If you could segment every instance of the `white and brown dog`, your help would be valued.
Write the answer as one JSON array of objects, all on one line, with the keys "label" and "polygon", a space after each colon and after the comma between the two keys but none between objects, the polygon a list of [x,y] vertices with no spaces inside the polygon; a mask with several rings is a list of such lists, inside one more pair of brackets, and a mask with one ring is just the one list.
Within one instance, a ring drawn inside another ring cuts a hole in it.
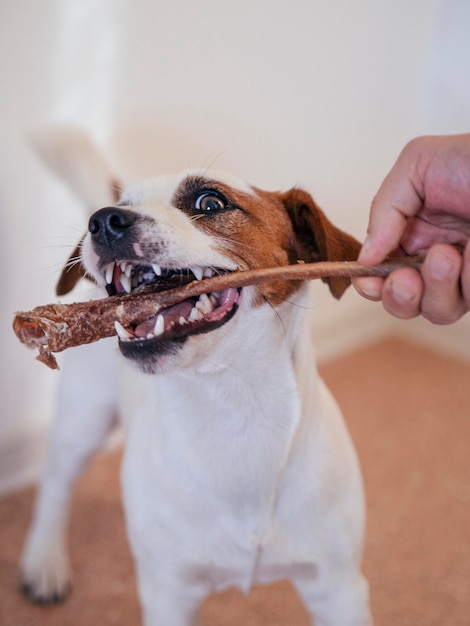
[{"label": "white and brown dog", "polygon": [[[317,373],[310,338],[308,311],[308,283],[281,281],[254,288],[229,289],[185,301],[134,327],[118,328],[120,353],[136,366],[118,378],[115,338],[69,351],[63,364],[58,413],[52,437],[51,458],[42,481],[33,522],[22,560],[23,589],[35,600],[45,602],[61,599],[68,590],[70,578],[66,546],[66,519],[71,485],[89,456],[101,445],[119,412],[126,439],[122,478],[128,532],[138,574],[138,587],[145,626],[188,626],[197,623],[198,606],[208,594],[234,585],[248,591],[251,585],[289,578],[296,587],[316,626],[363,626],[371,624],[367,585],[360,568],[364,522],[363,488],[357,459],[340,411]],[[133,186],[112,202],[112,179],[108,179],[109,206],[93,213],[81,249],[81,262],[88,275],[110,293],[129,291],[144,282],[169,286],[222,272],[325,260],[354,260],[360,244],[332,225],[305,191],[294,189],[280,194],[263,191],[225,174],[205,171],[160,177]],[[90,178],[100,176],[87,149],[68,155],[67,179],[86,197],[90,190],[82,188],[88,159]],[[80,264],[63,274],[58,291],[68,291],[80,274]],[[339,298],[349,283],[345,278],[329,279],[330,290]],[[57,161],[63,169],[63,153]]]}]

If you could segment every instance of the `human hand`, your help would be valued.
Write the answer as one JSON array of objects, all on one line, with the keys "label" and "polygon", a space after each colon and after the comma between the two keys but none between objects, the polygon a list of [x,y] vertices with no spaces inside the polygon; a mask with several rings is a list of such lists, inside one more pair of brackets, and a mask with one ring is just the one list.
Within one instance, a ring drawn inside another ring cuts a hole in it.
[{"label": "human hand", "polygon": [[386,256],[426,254],[421,273],[408,267],[397,270],[386,279],[370,278],[354,279],[353,283],[360,294],[372,300],[382,300],[384,308],[393,315],[405,319],[421,314],[433,323],[440,324],[452,323],[470,309],[470,167],[470,134],[448,136],[420,137],[407,144],[380,188],[372,204],[367,237],[358,260],[368,266],[381,262]]}]

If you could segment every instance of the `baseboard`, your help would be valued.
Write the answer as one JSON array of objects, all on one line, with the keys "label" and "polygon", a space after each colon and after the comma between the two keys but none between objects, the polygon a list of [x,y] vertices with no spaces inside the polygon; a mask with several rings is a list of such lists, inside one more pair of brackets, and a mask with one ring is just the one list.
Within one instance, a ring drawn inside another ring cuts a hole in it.
[{"label": "baseboard", "polygon": [[317,357],[319,363],[331,360],[386,337],[394,337],[421,344],[446,356],[470,362],[470,313],[455,323],[443,326],[432,324],[420,316],[410,320],[400,320],[386,313],[380,303],[369,302],[359,296],[351,289],[339,303],[334,302],[322,304],[312,312],[312,326]]},{"label": "baseboard", "polygon": [[367,301],[361,297],[351,288],[339,302],[333,301],[327,301],[315,307],[312,313],[312,329],[316,356],[319,363],[324,363],[347,354],[367,344],[375,342],[390,333],[390,319],[379,304]]},{"label": "baseboard", "polygon": [[470,314],[462,318],[458,321],[452,324],[441,326],[432,324],[421,317],[405,321],[394,319],[389,328],[389,332],[395,336],[418,343],[424,344],[428,347],[444,355],[470,362]]}]

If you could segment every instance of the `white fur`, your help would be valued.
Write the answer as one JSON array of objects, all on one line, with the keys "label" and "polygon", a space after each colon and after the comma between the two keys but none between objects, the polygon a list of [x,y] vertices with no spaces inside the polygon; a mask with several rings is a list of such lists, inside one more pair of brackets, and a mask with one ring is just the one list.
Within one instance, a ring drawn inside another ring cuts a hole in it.
[{"label": "white fur", "polygon": [[[118,357],[114,339],[69,351],[62,366],[62,387],[49,467],[42,482],[35,519],[23,557],[23,574],[31,595],[43,600],[63,594],[69,583],[65,530],[70,486],[89,456],[101,445],[119,406],[126,437],[122,482],[129,536],[137,570],[145,626],[190,626],[196,624],[198,606],[209,593],[235,585],[246,591],[254,584],[289,578],[297,588],[316,626],[365,626],[371,624],[367,586],[360,570],[364,521],[362,483],[356,456],[338,407],[317,373],[305,312],[309,292],[305,286],[288,302],[274,309],[270,305],[253,306],[251,289],[244,289],[240,309],[231,321],[216,331],[190,338],[178,356],[169,358],[159,374],[145,375],[125,365],[116,385]],[[172,244],[166,254],[178,265],[231,263],[230,257],[223,254],[188,218],[177,218],[168,207],[159,211],[159,219]],[[127,195],[146,212],[156,197],[148,183]],[[96,261],[85,244],[85,257],[92,272]],[[173,181],[160,182],[159,193],[167,186],[172,189]]]}]

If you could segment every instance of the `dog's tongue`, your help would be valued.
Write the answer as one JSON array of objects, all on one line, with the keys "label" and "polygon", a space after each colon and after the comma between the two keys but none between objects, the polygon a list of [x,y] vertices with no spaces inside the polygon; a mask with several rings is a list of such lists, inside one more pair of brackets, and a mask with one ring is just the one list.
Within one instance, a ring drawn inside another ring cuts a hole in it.
[{"label": "dog's tongue", "polygon": [[[212,300],[210,304],[206,294],[206,307],[197,319],[198,323],[204,320],[206,322],[216,322],[223,318],[233,307],[238,300],[239,295],[237,288],[228,288],[228,289],[215,292],[211,294]],[[196,304],[196,299],[189,299],[162,310],[159,314],[163,317],[164,323],[164,332],[174,326],[180,325],[183,317],[183,325],[190,324],[192,317],[190,317],[192,311]],[[141,324],[137,325],[133,332],[136,337],[141,338],[146,338],[150,335],[154,334],[157,316],[153,316]]]},{"label": "dog's tongue", "polygon": [[[172,321],[177,323],[181,317],[187,318],[192,310],[194,303],[188,300],[186,300],[160,312],[164,316],[165,322],[165,326],[169,325]],[[151,333],[154,329],[156,318],[155,316],[138,325],[134,330],[135,337],[146,338],[149,333]]]}]

